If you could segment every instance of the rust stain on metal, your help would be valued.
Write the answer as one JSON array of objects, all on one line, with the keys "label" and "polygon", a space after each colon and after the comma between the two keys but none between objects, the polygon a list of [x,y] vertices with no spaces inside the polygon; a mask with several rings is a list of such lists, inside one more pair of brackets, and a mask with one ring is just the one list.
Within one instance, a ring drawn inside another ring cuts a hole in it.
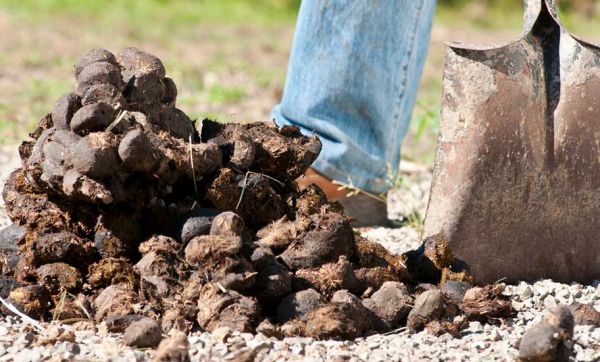
[{"label": "rust stain on metal", "polygon": [[554,0],[527,0],[526,4],[525,29],[520,39],[498,46],[469,46],[457,43],[449,44],[446,51],[440,132],[430,199],[425,223],[424,238],[444,232],[457,256],[466,262],[479,283],[489,283],[506,277],[509,281],[550,278],[560,281],[588,282],[600,278],[600,71],[600,48],[570,35],[558,21]]}]

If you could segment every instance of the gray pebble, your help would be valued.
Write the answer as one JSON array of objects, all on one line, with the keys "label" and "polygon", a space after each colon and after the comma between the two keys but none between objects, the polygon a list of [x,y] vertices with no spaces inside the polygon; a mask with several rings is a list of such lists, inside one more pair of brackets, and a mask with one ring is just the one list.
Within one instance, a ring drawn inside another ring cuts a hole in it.
[{"label": "gray pebble", "polygon": [[124,330],[123,341],[126,345],[141,348],[152,347],[156,347],[162,339],[162,331],[160,325],[154,320],[150,318],[143,318],[143,319],[133,322]]},{"label": "gray pebble", "polygon": [[521,301],[524,301],[532,297],[533,297],[533,293],[530,287],[530,286],[526,285],[520,293],[519,297]]}]

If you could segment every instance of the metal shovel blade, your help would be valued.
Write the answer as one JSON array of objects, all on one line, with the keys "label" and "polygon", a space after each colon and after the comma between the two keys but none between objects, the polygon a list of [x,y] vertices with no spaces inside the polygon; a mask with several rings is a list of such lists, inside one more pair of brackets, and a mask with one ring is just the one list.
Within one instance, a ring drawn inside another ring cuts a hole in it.
[{"label": "metal shovel blade", "polygon": [[526,0],[525,32],[516,41],[493,47],[470,47],[455,43],[449,44],[446,49],[440,131],[434,173],[423,236],[447,240],[458,258],[466,262],[478,283],[489,283],[505,278],[509,281],[549,278],[565,282],[575,281],[588,282],[600,278],[600,49],[569,34],[558,21],[553,0]]}]

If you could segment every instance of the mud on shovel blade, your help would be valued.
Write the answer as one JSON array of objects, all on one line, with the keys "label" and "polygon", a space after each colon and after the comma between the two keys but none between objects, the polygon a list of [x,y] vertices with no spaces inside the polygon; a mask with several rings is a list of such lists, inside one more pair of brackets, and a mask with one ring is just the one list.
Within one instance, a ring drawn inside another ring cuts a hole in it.
[{"label": "mud on shovel blade", "polygon": [[478,283],[489,283],[505,278],[509,281],[549,278],[565,282],[575,281],[588,282],[600,278],[600,49],[569,34],[558,21],[553,0],[526,0],[525,31],[516,41],[493,47],[473,47],[455,43],[447,45],[445,61],[441,121],[433,180],[423,236],[434,242],[448,241],[457,257],[466,262]]}]

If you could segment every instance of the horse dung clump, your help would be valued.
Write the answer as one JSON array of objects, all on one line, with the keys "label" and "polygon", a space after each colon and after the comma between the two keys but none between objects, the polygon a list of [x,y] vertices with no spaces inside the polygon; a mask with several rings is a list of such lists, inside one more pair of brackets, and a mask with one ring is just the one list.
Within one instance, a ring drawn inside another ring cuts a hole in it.
[{"label": "horse dung clump", "polygon": [[[1,253],[7,256],[1,267],[4,297],[23,313],[40,320],[83,319],[106,324],[111,331],[126,332],[128,345],[156,346],[160,341],[159,325],[162,331],[201,329],[210,331],[223,327],[245,332],[265,331],[271,335],[350,339],[370,333],[385,332],[407,325],[416,330],[438,326],[459,326],[454,317],[482,319],[478,308],[498,309],[498,315],[509,314],[510,305],[499,292],[467,292],[468,300],[446,295],[440,284],[465,271],[452,270],[452,257],[432,261],[423,250],[396,256],[355,233],[340,204],[330,202],[315,185],[299,191],[296,181],[316,159],[322,146],[317,136],[304,136],[297,127],[265,123],[225,124],[204,120],[198,125],[176,106],[177,88],[159,58],[135,48],[125,48],[116,55],[104,49],[90,49],[75,66],[75,89],[58,100],[54,108],[19,147],[22,166],[11,174],[2,193],[13,225],[2,234]],[[436,305],[417,295],[424,291],[435,296]],[[150,336],[138,331],[143,324],[149,326]],[[486,295],[494,297],[493,306],[486,304]],[[471,279],[460,277],[467,290]]]}]

